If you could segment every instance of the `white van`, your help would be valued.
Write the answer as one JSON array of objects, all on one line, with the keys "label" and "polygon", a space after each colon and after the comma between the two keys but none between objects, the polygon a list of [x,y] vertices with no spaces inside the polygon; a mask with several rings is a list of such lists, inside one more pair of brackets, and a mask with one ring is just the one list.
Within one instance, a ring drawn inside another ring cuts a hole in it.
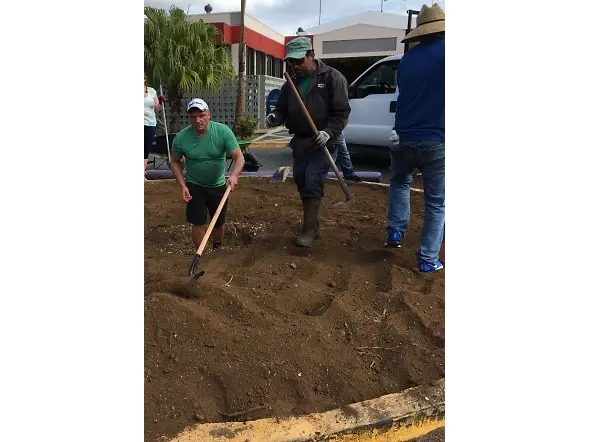
[{"label": "white van", "polygon": [[[350,120],[344,131],[345,138],[349,149],[355,153],[370,154],[385,149],[388,157],[389,138],[394,124],[398,94],[397,85],[397,70],[402,54],[384,58],[376,62],[356,79],[349,87],[349,101],[351,109]],[[370,148],[377,148],[377,150],[369,151]]]}]

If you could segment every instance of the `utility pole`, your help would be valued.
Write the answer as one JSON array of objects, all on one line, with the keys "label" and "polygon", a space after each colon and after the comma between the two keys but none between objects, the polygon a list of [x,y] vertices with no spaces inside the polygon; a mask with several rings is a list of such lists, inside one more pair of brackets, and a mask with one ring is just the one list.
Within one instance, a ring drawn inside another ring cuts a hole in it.
[{"label": "utility pole", "polygon": [[321,4],[322,4],[321,0],[319,0],[319,26],[321,23]]},{"label": "utility pole", "polygon": [[[418,15],[420,11],[412,10],[407,10],[408,15],[407,30],[406,28],[405,35],[406,35],[411,31],[412,27],[412,21],[413,15],[417,16]],[[409,49],[409,43],[404,43],[404,54],[406,54]]]}]

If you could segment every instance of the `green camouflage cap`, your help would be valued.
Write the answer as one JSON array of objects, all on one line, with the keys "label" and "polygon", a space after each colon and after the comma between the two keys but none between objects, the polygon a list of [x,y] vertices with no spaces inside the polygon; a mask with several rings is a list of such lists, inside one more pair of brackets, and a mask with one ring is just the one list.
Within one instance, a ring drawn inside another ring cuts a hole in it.
[{"label": "green camouflage cap", "polygon": [[301,59],[306,55],[308,51],[312,50],[312,46],[311,39],[307,37],[298,37],[286,43],[286,55],[285,59],[291,58],[294,59]]}]

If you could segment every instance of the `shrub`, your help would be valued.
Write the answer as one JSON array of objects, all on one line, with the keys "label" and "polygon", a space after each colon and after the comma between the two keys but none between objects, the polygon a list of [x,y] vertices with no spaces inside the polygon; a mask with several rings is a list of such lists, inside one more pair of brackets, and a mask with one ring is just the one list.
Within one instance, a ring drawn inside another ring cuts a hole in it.
[{"label": "shrub", "polygon": [[246,115],[246,117],[239,120],[238,121],[234,129],[234,132],[238,138],[243,139],[250,137],[254,134],[254,132],[258,125],[258,120],[254,117],[250,115]]}]

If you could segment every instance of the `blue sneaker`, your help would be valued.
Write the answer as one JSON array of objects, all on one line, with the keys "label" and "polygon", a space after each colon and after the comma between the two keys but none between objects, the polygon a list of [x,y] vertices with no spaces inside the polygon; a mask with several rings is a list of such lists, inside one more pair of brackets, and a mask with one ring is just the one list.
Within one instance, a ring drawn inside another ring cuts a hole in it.
[{"label": "blue sneaker", "polygon": [[386,238],[384,244],[385,247],[390,247],[399,248],[401,247],[400,243],[403,238],[403,235],[399,230],[395,229],[391,229],[393,230],[389,230]]},{"label": "blue sneaker", "polygon": [[443,269],[443,264],[438,260],[432,265],[423,260],[420,260],[419,264],[419,268],[420,272],[427,273],[432,273],[440,270]]}]

